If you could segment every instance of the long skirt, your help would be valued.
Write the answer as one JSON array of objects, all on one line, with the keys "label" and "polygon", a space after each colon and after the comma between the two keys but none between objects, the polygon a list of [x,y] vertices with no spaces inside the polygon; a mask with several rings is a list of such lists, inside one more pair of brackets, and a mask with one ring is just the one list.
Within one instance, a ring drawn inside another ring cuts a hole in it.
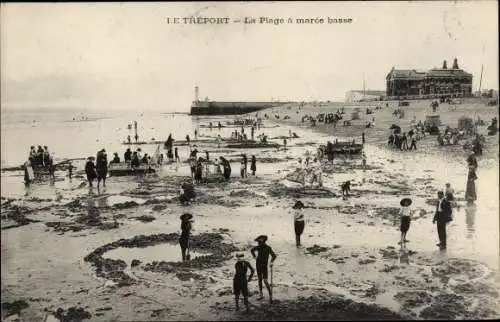
[{"label": "long skirt", "polygon": [[476,191],[475,180],[471,178],[469,178],[467,182],[466,192],[465,196],[467,201],[471,202],[476,200],[477,198]]},{"label": "long skirt", "polygon": [[305,225],[305,221],[294,221],[294,228],[295,234],[299,236],[303,233]]}]

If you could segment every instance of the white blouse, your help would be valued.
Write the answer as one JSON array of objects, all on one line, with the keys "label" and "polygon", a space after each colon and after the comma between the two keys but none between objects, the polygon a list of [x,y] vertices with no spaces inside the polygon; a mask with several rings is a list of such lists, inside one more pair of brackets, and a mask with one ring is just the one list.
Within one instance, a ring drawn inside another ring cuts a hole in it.
[{"label": "white blouse", "polygon": [[412,211],[411,207],[407,206],[409,207],[401,207],[400,210],[400,215],[403,216],[411,216]]},{"label": "white blouse", "polygon": [[294,216],[294,221],[304,221],[304,215],[302,211],[300,210],[294,210],[293,214]]}]

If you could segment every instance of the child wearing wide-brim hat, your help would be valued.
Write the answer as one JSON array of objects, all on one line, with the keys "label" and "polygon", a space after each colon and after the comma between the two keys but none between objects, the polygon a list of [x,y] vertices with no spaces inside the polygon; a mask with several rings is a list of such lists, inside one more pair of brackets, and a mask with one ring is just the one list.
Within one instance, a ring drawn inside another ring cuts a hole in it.
[{"label": "child wearing wide-brim hat", "polygon": [[409,240],[406,240],[406,236],[410,226],[412,212],[413,212],[410,206],[412,203],[412,199],[408,198],[403,198],[400,202],[401,207],[400,210],[401,220],[400,227],[401,235],[401,239],[399,243],[403,246]]},{"label": "child wearing wide-brim hat", "polygon": [[301,246],[300,238],[303,232],[305,227],[305,223],[304,216],[302,209],[304,209],[305,205],[299,200],[294,204],[295,205],[291,208],[295,210],[293,211],[294,221],[294,230],[295,234],[296,244],[297,247]]}]

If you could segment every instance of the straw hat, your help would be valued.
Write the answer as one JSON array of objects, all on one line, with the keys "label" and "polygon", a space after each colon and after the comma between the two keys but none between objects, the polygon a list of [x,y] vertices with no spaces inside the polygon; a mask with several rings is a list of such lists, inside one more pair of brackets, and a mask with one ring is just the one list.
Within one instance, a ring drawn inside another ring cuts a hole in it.
[{"label": "straw hat", "polygon": [[266,242],[268,238],[267,235],[261,235],[259,236],[254,240],[258,242],[260,241],[265,242]]},{"label": "straw hat", "polygon": [[403,198],[402,200],[401,198],[400,204],[401,206],[406,207],[411,205],[412,203],[412,199],[408,198]]},{"label": "straw hat", "polygon": [[295,209],[301,209],[305,208],[305,206],[299,199],[294,205],[292,208]]},{"label": "straw hat", "polygon": [[184,220],[191,220],[193,217],[193,215],[189,213],[185,213],[179,217],[181,218],[179,219]]}]

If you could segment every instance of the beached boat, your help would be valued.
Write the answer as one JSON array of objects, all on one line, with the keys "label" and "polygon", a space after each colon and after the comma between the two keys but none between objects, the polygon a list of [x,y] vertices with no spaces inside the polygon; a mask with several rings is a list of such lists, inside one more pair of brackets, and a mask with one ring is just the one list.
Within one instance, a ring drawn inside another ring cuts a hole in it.
[{"label": "beached boat", "polygon": [[358,144],[350,142],[336,142],[338,143],[333,143],[333,147],[332,150],[334,154],[361,154],[363,150],[363,145],[358,143]]},{"label": "beached boat", "polygon": [[155,173],[156,171],[154,167],[150,167],[146,164],[142,164],[138,167],[134,167],[133,169],[129,163],[122,162],[120,163],[114,163],[110,164],[108,168],[108,172],[109,176],[125,176],[142,174],[151,173]]},{"label": "beached boat", "polygon": [[277,148],[281,145],[277,143],[272,143],[252,142],[244,141],[246,142],[241,142],[233,144],[227,144],[226,147],[229,148]]}]

